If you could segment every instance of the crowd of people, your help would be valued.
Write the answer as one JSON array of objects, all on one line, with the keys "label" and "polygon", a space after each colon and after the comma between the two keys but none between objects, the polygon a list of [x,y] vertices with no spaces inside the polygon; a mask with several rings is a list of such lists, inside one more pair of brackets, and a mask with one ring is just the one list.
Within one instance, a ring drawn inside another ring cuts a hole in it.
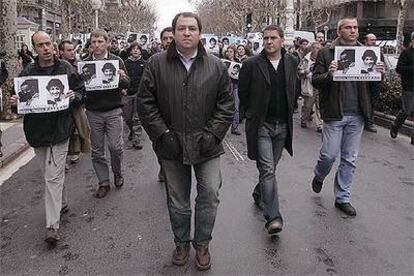
[{"label": "crowd of people", "polygon": [[[159,180],[165,183],[170,220],[176,246],[172,258],[173,265],[183,265],[188,261],[191,242],[196,251],[195,264],[200,271],[211,267],[209,247],[219,203],[219,191],[223,181],[220,169],[220,157],[224,152],[222,142],[228,130],[235,135],[241,135],[241,120],[246,119],[245,127],[248,157],[256,162],[259,178],[252,194],[254,202],[263,212],[265,227],[271,236],[283,230],[283,218],[279,205],[276,171],[283,149],[293,156],[293,118],[299,95],[304,99],[300,126],[306,129],[313,116],[317,133],[322,133],[322,143],[311,186],[315,193],[319,193],[339,154],[340,162],[334,180],[335,207],[347,215],[356,216],[356,210],[351,204],[351,189],[363,128],[374,133],[372,105],[378,97],[379,82],[333,81],[332,75],[339,67],[334,58],[335,46],[360,46],[357,18],[344,18],[337,23],[337,37],[334,41],[326,42],[322,33],[316,33],[316,42],[310,43],[305,39],[297,40],[296,49],[289,51],[284,48],[284,30],[272,24],[263,29],[263,51],[252,57],[247,45],[225,45],[220,53],[221,59],[242,63],[238,79],[231,78],[223,61],[207,52],[201,42],[202,22],[196,14],[184,12],[175,16],[170,27],[160,32],[161,50],[155,45],[151,51],[144,50],[139,42],[133,42],[121,50],[116,39],[111,40],[106,31],[94,30],[86,46],[88,50],[82,61],[114,60],[119,62],[119,88],[102,90],[86,90],[84,81],[78,71],[77,64],[81,59],[76,52],[76,47],[70,40],[63,40],[56,46],[47,33],[38,30],[31,38],[36,58],[23,46],[20,54],[25,66],[19,76],[44,76],[67,75],[70,89],[64,96],[70,100],[70,108],[57,112],[25,114],[24,119],[24,130],[27,141],[34,149],[45,179],[46,243],[54,244],[59,241],[60,217],[69,210],[64,185],[66,160],[69,151],[72,163],[78,161],[80,152],[90,153],[98,184],[94,196],[102,199],[111,191],[111,182],[118,190],[124,186],[123,156],[124,152],[123,120],[129,131],[128,139],[136,150],[140,150],[142,129],[147,132],[160,165]],[[402,123],[413,110],[413,66],[414,32],[411,36],[412,46],[401,54],[396,71],[401,74],[403,86],[403,108],[391,129],[391,137],[396,138]],[[191,237],[191,211],[190,195],[193,169],[197,180],[197,194],[195,208],[194,237]],[[367,46],[375,45],[375,35],[369,33],[364,41]],[[384,63],[377,60],[375,70],[383,75]],[[10,100],[12,104],[18,104],[19,96],[14,94]],[[110,154],[109,161],[105,153],[106,145]]]}]

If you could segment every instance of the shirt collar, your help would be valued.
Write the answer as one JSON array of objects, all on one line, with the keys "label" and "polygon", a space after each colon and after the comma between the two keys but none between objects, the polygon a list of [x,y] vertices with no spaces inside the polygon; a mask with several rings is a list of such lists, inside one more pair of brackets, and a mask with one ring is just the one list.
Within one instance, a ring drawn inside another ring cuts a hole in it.
[{"label": "shirt collar", "polygon": [[[108,52],[107,50],[103,59],[108,59]],[[95,56],[96,55],[92,54],[92,60],[96,60]]]},{"label": "shirt collar", "polygon": [[180,57],[181,58],[187,61],[189,61],[195,59],[198,53],[198,49],[197,48],[193,55],[189,58],[186,58],[177,48],[176,50],[177,52]]}]

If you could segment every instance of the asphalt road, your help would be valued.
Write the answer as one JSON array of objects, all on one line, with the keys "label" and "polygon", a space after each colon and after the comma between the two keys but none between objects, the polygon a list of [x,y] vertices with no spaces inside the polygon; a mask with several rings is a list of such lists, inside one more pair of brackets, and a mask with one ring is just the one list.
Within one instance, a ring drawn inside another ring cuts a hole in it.
[{"label": "asphalt road", "polygon": [[[329,176],[321,193],[317,195],[311,191],[310,183],[320,144],[320,136],[313,128],[301,129],[296,120],[294,139],[295,156],[292,158],[285,152],[279,164],[277,174],[282,212],[285,220],[284,230],[277,237],[271,237],[265,232],[263,215],[252,204],[251,192],[257,180],[257,170],[254,162],[247,159],[244,136],[228,135],[226,139],[226,154],[222,156],[223,186],[220,193],[221,200],[210,250],[212,255],[212,269],[204,274],[223,275],[414,275],[414,243],[414,150],[407,137],[389,138],[388,130],[380,128],[378,134],[364,133],[353,188],[352,201],[359,214],[354,218],[348,218],[333,207],[333,171]],[[91,196],[97,182],[89,156],[82,156],[80,163],[72,166],[66,177],[66,185],[69,197],[70,211],[63,217],[61,231],[62,239],[56,248],[50,250],[43,240],[45,235],[44,186],[41,174],[35,160],[30,161],[0,187],[1,211],[1,275],[117,275],[198,273],[194,265],[194,249],[186,266],[178,267],[171,265],[171,254],[174,247],[167,209],[163,184],[157,182],[158,166],[149,142],[145,137],[144,150],[138,151],[126,146],[124,164],[126,185],[120,190],[113,189],[105,199],[97,199]]]}]

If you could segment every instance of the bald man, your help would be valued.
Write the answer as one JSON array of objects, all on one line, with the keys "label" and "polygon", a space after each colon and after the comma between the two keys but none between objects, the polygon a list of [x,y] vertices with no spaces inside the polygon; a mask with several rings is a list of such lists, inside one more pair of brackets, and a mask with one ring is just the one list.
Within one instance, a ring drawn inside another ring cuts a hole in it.
[{"label": "bald man", "polygon": [[[69,139],[74,127],[70,109],[55,112],[45,113],[33,113],[24,115],[24,129],[26,140],[34,149],[37,161],[41,168],[45,182],[45,193],[46,227],[47,229],[45,241],[51,245],[56,243],[60,239],[58,231],[61,213],[66,207],[63,198],[63,194],[65,170],[65,162],[68,150]],[[36,57],[35,62],[30,64],[20,73],[19,77],[29,76],[33,77],[40,76],[67,75],[69,86],[69,91],[64,96],[70,100],[70,106],[81,105],[85,90],[83,82],[72,66],[67,62],[59,59],[55,56],[53,44],[49,35],[41,30],[33,34],[31,38],[34,49],[38,56]],[[17,104],[18,95],[13,95],[10,100],[13,105]]]}]

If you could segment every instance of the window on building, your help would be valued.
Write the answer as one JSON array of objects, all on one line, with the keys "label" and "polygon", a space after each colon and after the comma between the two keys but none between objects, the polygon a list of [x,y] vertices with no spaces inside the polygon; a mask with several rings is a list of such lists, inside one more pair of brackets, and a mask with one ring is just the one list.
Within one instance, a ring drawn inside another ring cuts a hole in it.
[{"label": "window on building", "polygon": [[15,40],[15,46],[16,50],[20,50],[23,43],[24,43],[25,39],[25,35],[16,35]]}]

